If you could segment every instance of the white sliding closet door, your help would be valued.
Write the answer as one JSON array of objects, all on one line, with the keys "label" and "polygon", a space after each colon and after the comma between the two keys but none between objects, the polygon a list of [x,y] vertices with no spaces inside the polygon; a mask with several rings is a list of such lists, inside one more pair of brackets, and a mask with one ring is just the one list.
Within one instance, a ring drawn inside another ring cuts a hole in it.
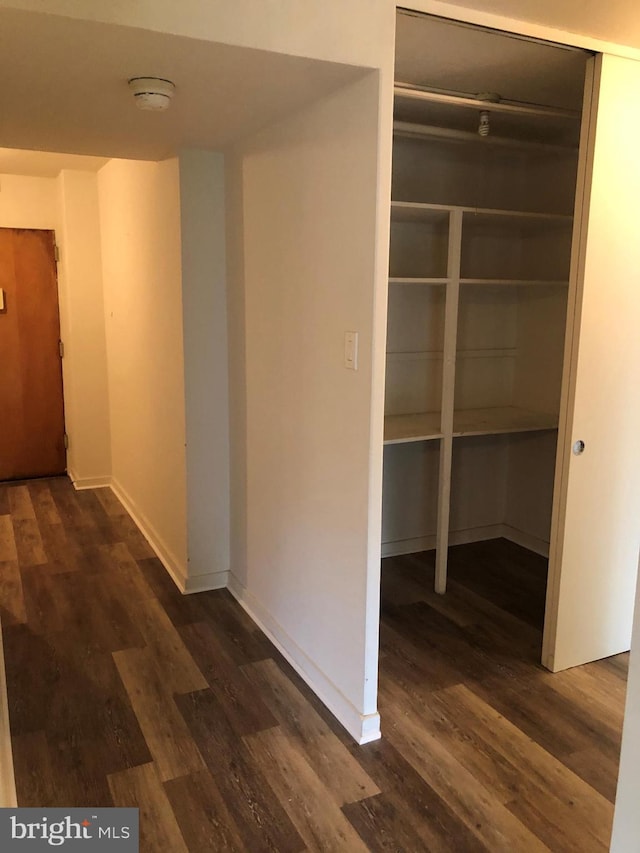
[{"label": "white sliding closet door", "polygon": [[[588,140],[583,146],[578,188],[578,211],[582,205],[580,238],[575,240],[572,291],[575,305],[570,302],[567,352],[560,431],[543,656],[543,664],[555,671],[621,652],[630,647],[640,533],[640,62],[606,55],[593,59],[593,85],[587,84]],[[584,452],[574,456],[573,444],[583,440]]]}]

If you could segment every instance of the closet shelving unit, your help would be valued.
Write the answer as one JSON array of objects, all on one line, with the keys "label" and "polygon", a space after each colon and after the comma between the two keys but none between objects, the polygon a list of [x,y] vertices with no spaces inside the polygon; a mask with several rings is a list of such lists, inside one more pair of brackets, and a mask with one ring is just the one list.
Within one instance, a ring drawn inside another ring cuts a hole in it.
[{"label": "closet shelving unit", "polygon": [[[395,86],[394,175],[392,196],[385,446],[435,441],[439,448],[437,485],[435,501],[436,592],[445,592],[452,488],[452,463],[457,441],[480,436],[501,436],[557,430],[564,324],[570,258],[580,114],[568,110],[510,102],[486,102],[474,95],[429,90],[400,82]],[[478,115],[484,108],[490,111],[491,131],[487,138],[477,135]]]}]

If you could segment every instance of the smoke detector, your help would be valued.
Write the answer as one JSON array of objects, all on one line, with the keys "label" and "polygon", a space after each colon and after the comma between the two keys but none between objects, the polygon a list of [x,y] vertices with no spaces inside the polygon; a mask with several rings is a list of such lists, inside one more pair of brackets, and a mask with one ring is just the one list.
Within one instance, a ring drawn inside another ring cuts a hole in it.
[{"label": "smoke detector", "polygon": [[142,110],[161,111],[168,109],[175,90],[175,85],[170,81],[165,79],[152,77],[136,77],[129,79],[128,84],[129,88],[133,95],[137,107]]}]

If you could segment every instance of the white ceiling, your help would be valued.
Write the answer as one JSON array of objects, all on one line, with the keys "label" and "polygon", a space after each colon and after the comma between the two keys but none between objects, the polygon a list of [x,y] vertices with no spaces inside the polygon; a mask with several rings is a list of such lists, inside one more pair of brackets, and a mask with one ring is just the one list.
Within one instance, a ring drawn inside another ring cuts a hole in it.
[{"label": "white ceiling", "polygon": [[581,110],[587,53],[525,40],[494,31],[483,30],[431,17],[400,13],[397,18],[396,79],[403,82],[472,93],[490,92],[499,94],[503,98]]},{"label": "white ceiling", "polygon": [[559,30],[580,34],[610,42],[640,48],[640,15],[638,11],[638,0],[448,0],[449,3],[466,8],[471,7],[475,10],[528,21]]},{"label": "white ceiling", "polygon": [[[220,149],[366,73],[362,69],[148,31],[2,8],[0,12],[0,150],[0,172],[52,176],[62,168],[98,169],[108,157],[163,159],[186,147]],[[398,15],[396,77],[403,81],[471,92],[495,91],[505,98],[580,108],[585,54],[472,29],[434,18]],[[129,76],[161,76],[175,81],[176,93],[170,110],[162,114],[137,111],[126,86]],[[100,159],[71,160],[35,152],[92,155]],[[33,149],[23,153],[10,149]]]},{"label": "white ceiling", "polygon": [[[220,149],[364,74],[363,69],[147,31],[12,10],[1,9],[0,18],[0,143],[3,147],[123,158],[162,159],[175,154],[181,147]],[[127,79],[136,76],[157,76],[173,80],[177,89],[170,109],[165,113],[137,111],[127,87]]]}]

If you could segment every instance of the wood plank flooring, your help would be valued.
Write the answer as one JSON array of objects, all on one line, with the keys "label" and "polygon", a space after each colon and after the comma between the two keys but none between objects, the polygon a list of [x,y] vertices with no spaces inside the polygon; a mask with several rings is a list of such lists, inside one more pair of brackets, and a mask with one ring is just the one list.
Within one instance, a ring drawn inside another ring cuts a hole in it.
[{"label": "wood plank flooring", "polygon": [[501,539],[451,549],[449,591],[443,598],[432,593],[433,556],[427,553],[383,561],[380,693],[383,740],[358,748],[225,590],[182,597],[125,511],[108,489],[75,492],[66,477],[0,485],[0,602],[18,802],[21,806],[138,806],[144,853],[231,851],[294,853],[298,851],[443,851],[606,851],[612,820],[626,680],[626,655],[554,675],[539,666],[546,566],[542,559]]}]

